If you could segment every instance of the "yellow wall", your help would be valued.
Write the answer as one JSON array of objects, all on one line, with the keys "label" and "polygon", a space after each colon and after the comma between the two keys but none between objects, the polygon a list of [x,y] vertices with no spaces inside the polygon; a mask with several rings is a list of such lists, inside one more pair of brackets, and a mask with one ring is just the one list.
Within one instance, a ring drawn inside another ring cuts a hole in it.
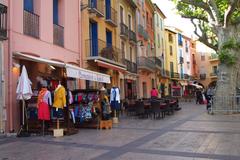
[{"label": "yellow wall", "polygon": [[[177,53],[177,44],[176,39],[177,41],[176,35],[177,34],[170,31],[167,29],[165,29],[165,38],[166,46],[165,48],[166,52],[164,56],[165,56],[165,69],[169,71],[170,71],[170,62],[173,62],[174,66],[174,72],[178,72],[178,68]],[[172,34],[173,38],[173,41],[171,42],[169,42],[169,38],[168,35],[171,34]],[[170,55],[170,45],[171,45],[173,49],[173,53],[174,54]]]},{"label": "yellow wall", "polygon": [[[86,58],[86,40],[90,39],[89,38],[89,23],[90,19],[98,23],[98,39],[102,40],[106,42],[106,29],[107,29],[112,32],[112,43],[115,47],[119,48],[119,44],[120,38],[119,36],[117,27],[114,27],[110,25],[105,22],[105,17],[98,17],[94,15],[90,15],[88,9],[84,9],[82,13],[82,50],[84,61]],[[117,12],[118,10],[119,2],[116,0],[111,0],[112,6]],[[88,4],[88,0],[83,0],[83,4]],[[119,18],[118,16],[117,18]]]}]

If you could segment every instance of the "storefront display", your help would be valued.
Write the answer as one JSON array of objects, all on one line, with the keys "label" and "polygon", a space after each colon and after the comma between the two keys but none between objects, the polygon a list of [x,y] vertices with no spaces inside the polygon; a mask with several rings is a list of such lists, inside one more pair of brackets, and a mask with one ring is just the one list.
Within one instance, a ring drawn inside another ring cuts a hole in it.
[{"label": "storefront display", "polygon": [[26,103],[27,109],[27,115],[29,132],[34,133],[40,133],[45,129],[47,133],[51,134],[54,129],[63,129],[65,134],[75,133],[77,127],[91,127],[98,128],[103,116],[99,94],[100,94],[99,90],[86,90],[80,89],[80,79],[95,81],[101,83],[110,83],[110,76],[77,67],[72,65],[54,61],[41,59],[41,58],[25,55],[19,53],[20,58],[18,60],[19,65],[21,66],[25,65],[29,73],[29,79],[32,81],[33,95]]}]

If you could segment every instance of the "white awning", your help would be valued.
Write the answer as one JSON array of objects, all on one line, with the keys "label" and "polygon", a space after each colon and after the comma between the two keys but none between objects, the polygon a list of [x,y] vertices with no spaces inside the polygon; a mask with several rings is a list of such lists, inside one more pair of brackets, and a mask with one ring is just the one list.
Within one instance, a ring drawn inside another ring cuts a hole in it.
[{"label": "white awning", "polygon": [[19,52],[14,52],[13,54],[14,56],[19,58],[21,59],[28,60],[41,63],[44,63],[60,67],[64,67],[65,65],[65,63],[52,60],[47,59],[34,56],[29,55]]},{"label": "white awning", "polygon": [[66,64],[66,68],[67,74],[68,77],[81,79],[93,81],[105,83],[110,83],[110,75],[100,73],[89,70],[84,69],[79,67],[68,64]]},{"label": "white awning", "polygon": [[21,59],[28,60],[41,63],[44,63],[60,67],[65,67],[67,72],[67,77],[75,78],[80,79],[105,83],[110,83],[110,75],[100,73],[85,69],[79,67],[64,63],[52,60],[50,60],[43,58],[33,56],[29,55],[19,52],[14,52],[14,56],[19,58]]}]

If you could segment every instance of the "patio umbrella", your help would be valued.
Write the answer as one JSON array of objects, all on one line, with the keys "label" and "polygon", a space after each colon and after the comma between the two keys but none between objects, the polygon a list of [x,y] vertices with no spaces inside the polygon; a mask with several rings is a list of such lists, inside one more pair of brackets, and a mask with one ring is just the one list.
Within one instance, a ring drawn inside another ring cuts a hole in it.
[{"label": "patio umbrella", "polygon": [[17,94],[17,98],[18,100],[22,100],[22,109],[23,115],[22,122],[22,126],[24,126],[25,112],[25,100],[29,100],[32,96],[33,95],[31,86],[32,82],[29,80],[27,72],[26,67],[23,65],[21,74],[19,78],[16,92]]}]

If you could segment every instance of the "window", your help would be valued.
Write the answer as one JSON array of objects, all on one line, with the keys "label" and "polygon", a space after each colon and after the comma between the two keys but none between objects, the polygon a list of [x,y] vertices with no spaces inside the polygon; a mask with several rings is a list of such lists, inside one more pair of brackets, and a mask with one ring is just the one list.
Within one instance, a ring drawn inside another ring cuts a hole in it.
[{"label": "window", "polygon": [[218,67],[217,66],[213,66],[212,68],[212,72],[215,74],[217,74],[218,70]]},{"label": "window", "polygon": [[131,63],[133,59],[132,52],[132,47],[130,47],[130,59]]},{"label": "window", "polygon": [[132,30],[132,19],[131,15],[128,15],[128,24],[129,30]]},{"label": "window", "polygon": [[188,43],[189,42],[185,41],[185,50],[188,54],[189,48],[188,47]]},{"label": "window", "polygon": [[157,21],[157,25],[159,28],[159,15],[157,13],[156,17]]},{"label": "window", "polygon": [[162,31],[163,29],[163,23],[162,19],[160,19],[161,29]]},{"label": "window", "polygon": [[152,29],[153,27],[153,23],[152,18],[150,18],[150,23]]},{"label": "window", "polygon": [[34,7],[33,0],[24,0],[24,10],[25,10],[32,13],[34,12]]},{"label": "window", "polygon": [[201,55],[201,61],[205,61],[205,55]]},{"label": "window", "polygon": [[125,51],[125,44],[122,40],[121,45],[122,55],[124,59],[126,58]]},{"label": "window", "polygon": [[171,76],[174,72],[174,66],[173,62],[170,62],[170,68]]},{"label": "window", "polygon": [[173,42],[173,38],[172,34],[168,33],[170,34],[168,34],[169,42]]},{"label": "window", "polygon": [[158,48],[160,48],[161,47],[160,36],[159,34],[157,35],[158,39]]},{"label": "window", "polygon": [[173,49],[171,45],[170,46],[170,54],[172,57],[173,53]]},{"label": "window", "polygon": [[182,36],[179,32],[178,37],[178,45],[182,45],[181,46],[183,45]]},{"label": "window", "polygon": [[124,23],[124,11],[122,6],[120,6],[120,22],[123,23]]},{"label": "window", "polygon": [[58,18],[59,13],[58,15],[59,12],[58,7],[58,0],[53,0],[53,23],[58,25],[59,17]]}]

